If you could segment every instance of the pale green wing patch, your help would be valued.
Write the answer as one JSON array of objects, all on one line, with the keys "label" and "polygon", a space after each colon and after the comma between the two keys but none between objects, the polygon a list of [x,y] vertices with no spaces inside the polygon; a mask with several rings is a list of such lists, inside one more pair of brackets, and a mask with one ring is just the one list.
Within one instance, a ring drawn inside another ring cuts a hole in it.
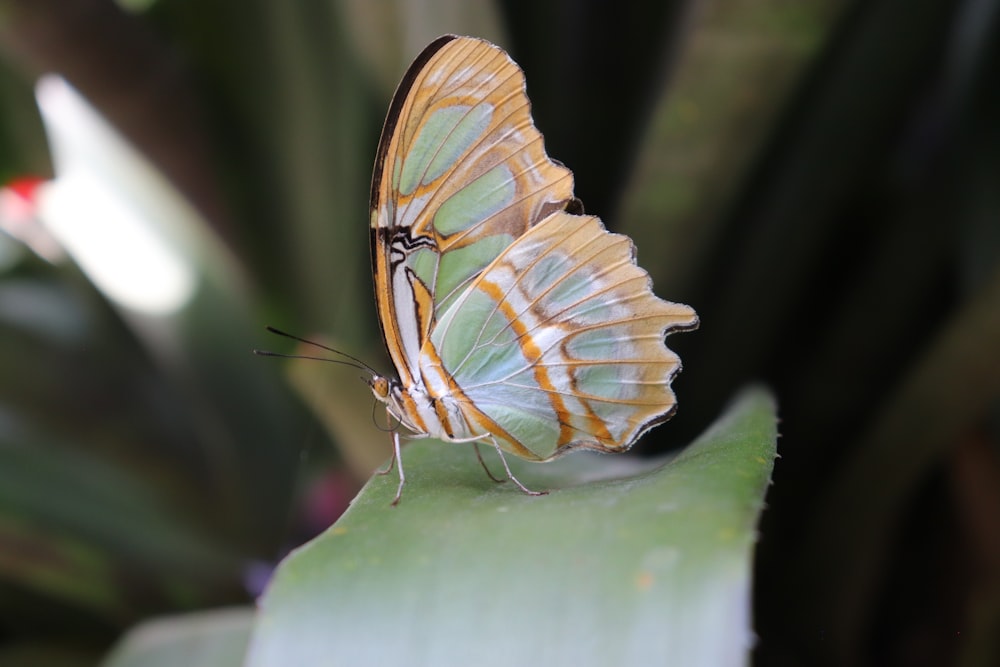
[{"label": "pale green wing patch", "polygon": [[477,229],[511,204],[516,194],[515,181],[509,167],[500,163],[454,193],[443,202],[434,217],[433,224],[438,234],[447,237],[456,236],[455,243],[442,253],[440,262],[433,290],[436,311],[439,315],[447,309],[465,286],[516,239],[502,227],[485,231]]},{"label": "pale green wing patch", "polygon": [[533,362],[527,358],[519,334],[499,311],[497,302],[482,290],[473,289],[463,295],[461,302],[446,312],[431,335],[431,343],[435,345],[442,362],[478,409],[500,424],[520,443],[540,459],[548,458],[554,453],[559,437],[559,424],[547,396],[533,376]]},{"label": "pale green wing patch", "polygon": [[434,217],[434,227],[442,235],[449,236],[469,229],[481,223],[504,208],[512,202],[516,193],[516,187],[511,170],[506,164],[500,164],[486,172],[452,195],[439,207]]},{"label": "pale green wing patch", "polygon": [[508,246],[513,242],[513,238],[505,234],[497,234],[479,239],[469,245],[453,249],[441,255],[435,288],[436,309],[438,313],[446,312],[461,292],[461,290]]},{"label": "pale green wing patch", "polygon": [[[478,381],[487,382],[494,378],[501,378],[517,372],[529,363],[522,352],[517,335],[504,318],[497,315],[496,302],[481,290],[471,290],[464,294],[461,303],[449,309],[438,321],[438,325],[431,333],[431,343],[435,346],[446,369],[455,377],[474,378]],[[491,341],[484,345],[482,341]]]},{"label": "pale green wing patch", "polygon": [[[427,248],[419,248],[411,251],[406,260],[408,265],[434,295],[436,314],[444,312],[463,287],[515,240],[512,236],[500,230],[488,235],[471,235],[462,243],[458,243],[444,252]],[[452,235],[467,231],[481,224],[511,203],[515,193],[514,180],[508,167],[501,163],[456,192],[441,205],[433,219],[434,228],[441,235]]]},{"label": "pale green wing patch", "polygon": [[407,256],[406,263],[414,273],[425,285],[430,286],[434,284],[435,275],[437,271],[440,257],[437,252],[428,248],[419,248],[412,252]]},{"label": "pale green wing patch", "polygon": [[491,122],[493,107],[485,102],[472,107],[461,105],[450,106],[436,109],[423,120],[416,138],[402,162],[402,166],[398,184],[399,192],[404,195],[412,195],[420,186],[432,184],[452,167],[455,161],[480,139]]}]

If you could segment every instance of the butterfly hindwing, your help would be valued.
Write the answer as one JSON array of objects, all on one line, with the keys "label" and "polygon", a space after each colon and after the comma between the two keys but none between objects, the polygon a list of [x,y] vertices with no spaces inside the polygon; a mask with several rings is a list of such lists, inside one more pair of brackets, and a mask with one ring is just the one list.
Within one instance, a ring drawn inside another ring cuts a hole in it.
[{"label": "butterfly hindwing", "polygon": [[690,307],[661,300],[651,293],[649,274],[635,265],[633,244],[627,237],[607,232],[596,217],[557,212],[524,234],[501,254],[442,316],[425,347],[425,358],[435,353],[462,392],[470,414],[501,427],[501,446],[524,457],[544,460],[577,446],[615,452],[630,445],[642,432],[669,417],[676,402],[669,383],[681,367],[678,357],[662,344],[665,333],[692,327],[696,320]]}]

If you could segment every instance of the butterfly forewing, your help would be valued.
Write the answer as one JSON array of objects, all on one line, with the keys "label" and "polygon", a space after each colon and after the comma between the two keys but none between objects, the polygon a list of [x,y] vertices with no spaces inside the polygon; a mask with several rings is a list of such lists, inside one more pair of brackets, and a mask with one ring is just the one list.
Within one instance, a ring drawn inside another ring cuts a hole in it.
[{"label": "butterfly forewing", "polygon": [[383,130],[372,187],[373,255],[376,293],[383,333],[391,356],[404,381],[415,376],[418,354],[437,318],[490,262],[535,223],[572,201],[572,173],[546,156],[541,135],[533,125],[522,71],[500,48],[479,39],[443,37],[431,44],[412,65],[396,94]]}]

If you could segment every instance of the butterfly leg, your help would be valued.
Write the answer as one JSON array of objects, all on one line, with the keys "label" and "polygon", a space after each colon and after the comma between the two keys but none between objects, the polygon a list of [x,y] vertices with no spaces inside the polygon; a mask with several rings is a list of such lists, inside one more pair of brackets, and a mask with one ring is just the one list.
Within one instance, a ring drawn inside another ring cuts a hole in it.
[{"label": "butterfly leg", "polygon": [[524,486],[512,473],[504,456],[503,452],[495,438],[491,436],[491,440],[496,450],[505,469],[508,478],[525,494],[531,496],[536,496],[547,495],[549,491],[533,491]]},{"label": "butterfly leg", "polygon": [[[388,474],[392,469],[397,460],[399,453],[399,448],[398,433],[394,430],[391,429],[394,437],[394,445],[391,458],[385,469],[377,469],[375,474],[382,476]],[[391,422],[392,414],[387,407],[386,411],[387,417]]]},{"label": "butterfly leg", "polygon": [[398,432],[393,431],[393,452],[389,463],[385,469],[377,469],[375,474],[380,475],[385,475],[389,473],[395,464],[398,471],[399,477],[399,483],[395,497],[391,503],[392,507],[398,505],[405,482],[405,475],[402,467],[400,447],[400,438]]},{"label": "butterfly leg", "polygon": [[394,446],[392,455],[390,461],[385,469],[378,469],[374,472],[377,475],[383,476],[390,473],[396,462],[396,452]]},{"label": "butterfly leg", "polygon": [[478,441],[474,441],[473,443],[476,455],[479,462],[491,480],[497,483],[503,483],[507,481],[506,479],[501,479],[494,476],[486,464],[483,458],[480,450]]},{"label": "butterfly leg", "polygon": [[393,432],[393,440],[394,450],[393,457],[396,463],[399,477],[399,482],[396,494],[390,505],[397,506],[401,498],[402,491],[405,484],[405,476],[402,464],[400,449],[400,438],[398,432]]}]

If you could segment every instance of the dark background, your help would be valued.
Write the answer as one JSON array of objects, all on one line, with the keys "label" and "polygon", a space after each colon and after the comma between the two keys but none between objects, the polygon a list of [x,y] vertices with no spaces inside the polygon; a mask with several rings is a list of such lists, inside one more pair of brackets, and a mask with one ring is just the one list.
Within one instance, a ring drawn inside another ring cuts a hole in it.
[{"label": "dark background", "polygon": [[[379,129],[395,83],[422,46],[444,31],[477,34],[505,46],[526,72],[534,113],[550,154],[575,170],[577,196],[612,229],[631,234],[661,296],[695,306],[702,329],[670,340],[684,360],[678,417],[638,445],[640,455],[681,446],[708,424],[740,386],[762,380],[778,395],[782,423],[779,459],[760,529],[754,587],[755,661],[762,665],[1000,665],[1000,216],[1000,3],[993,0],[717,0],[713,2],[288,2],[205,0],[0,0],[0,176],[54,175],[30,86],[45,71],[63,74],[176,185],[234,259],[246,320],[220,317],[209,299],[165,324],[177,337],[166,363],[154,335],[110,306],[71,263],[48,263],[28,252],[0,268],[0,661],[27,656],[48,665],[91,665],[126,628],[151,615],[250,601],[260,570],[331,522],[366,476],[345,435],[313,418],[266,360],[249,357],[250,347],[284,348],[259,332],[264,322],[327,340],[383,368],[368,274],[367,191]],[[343,399],[367,406],[367,390],[350,376]]]}]

